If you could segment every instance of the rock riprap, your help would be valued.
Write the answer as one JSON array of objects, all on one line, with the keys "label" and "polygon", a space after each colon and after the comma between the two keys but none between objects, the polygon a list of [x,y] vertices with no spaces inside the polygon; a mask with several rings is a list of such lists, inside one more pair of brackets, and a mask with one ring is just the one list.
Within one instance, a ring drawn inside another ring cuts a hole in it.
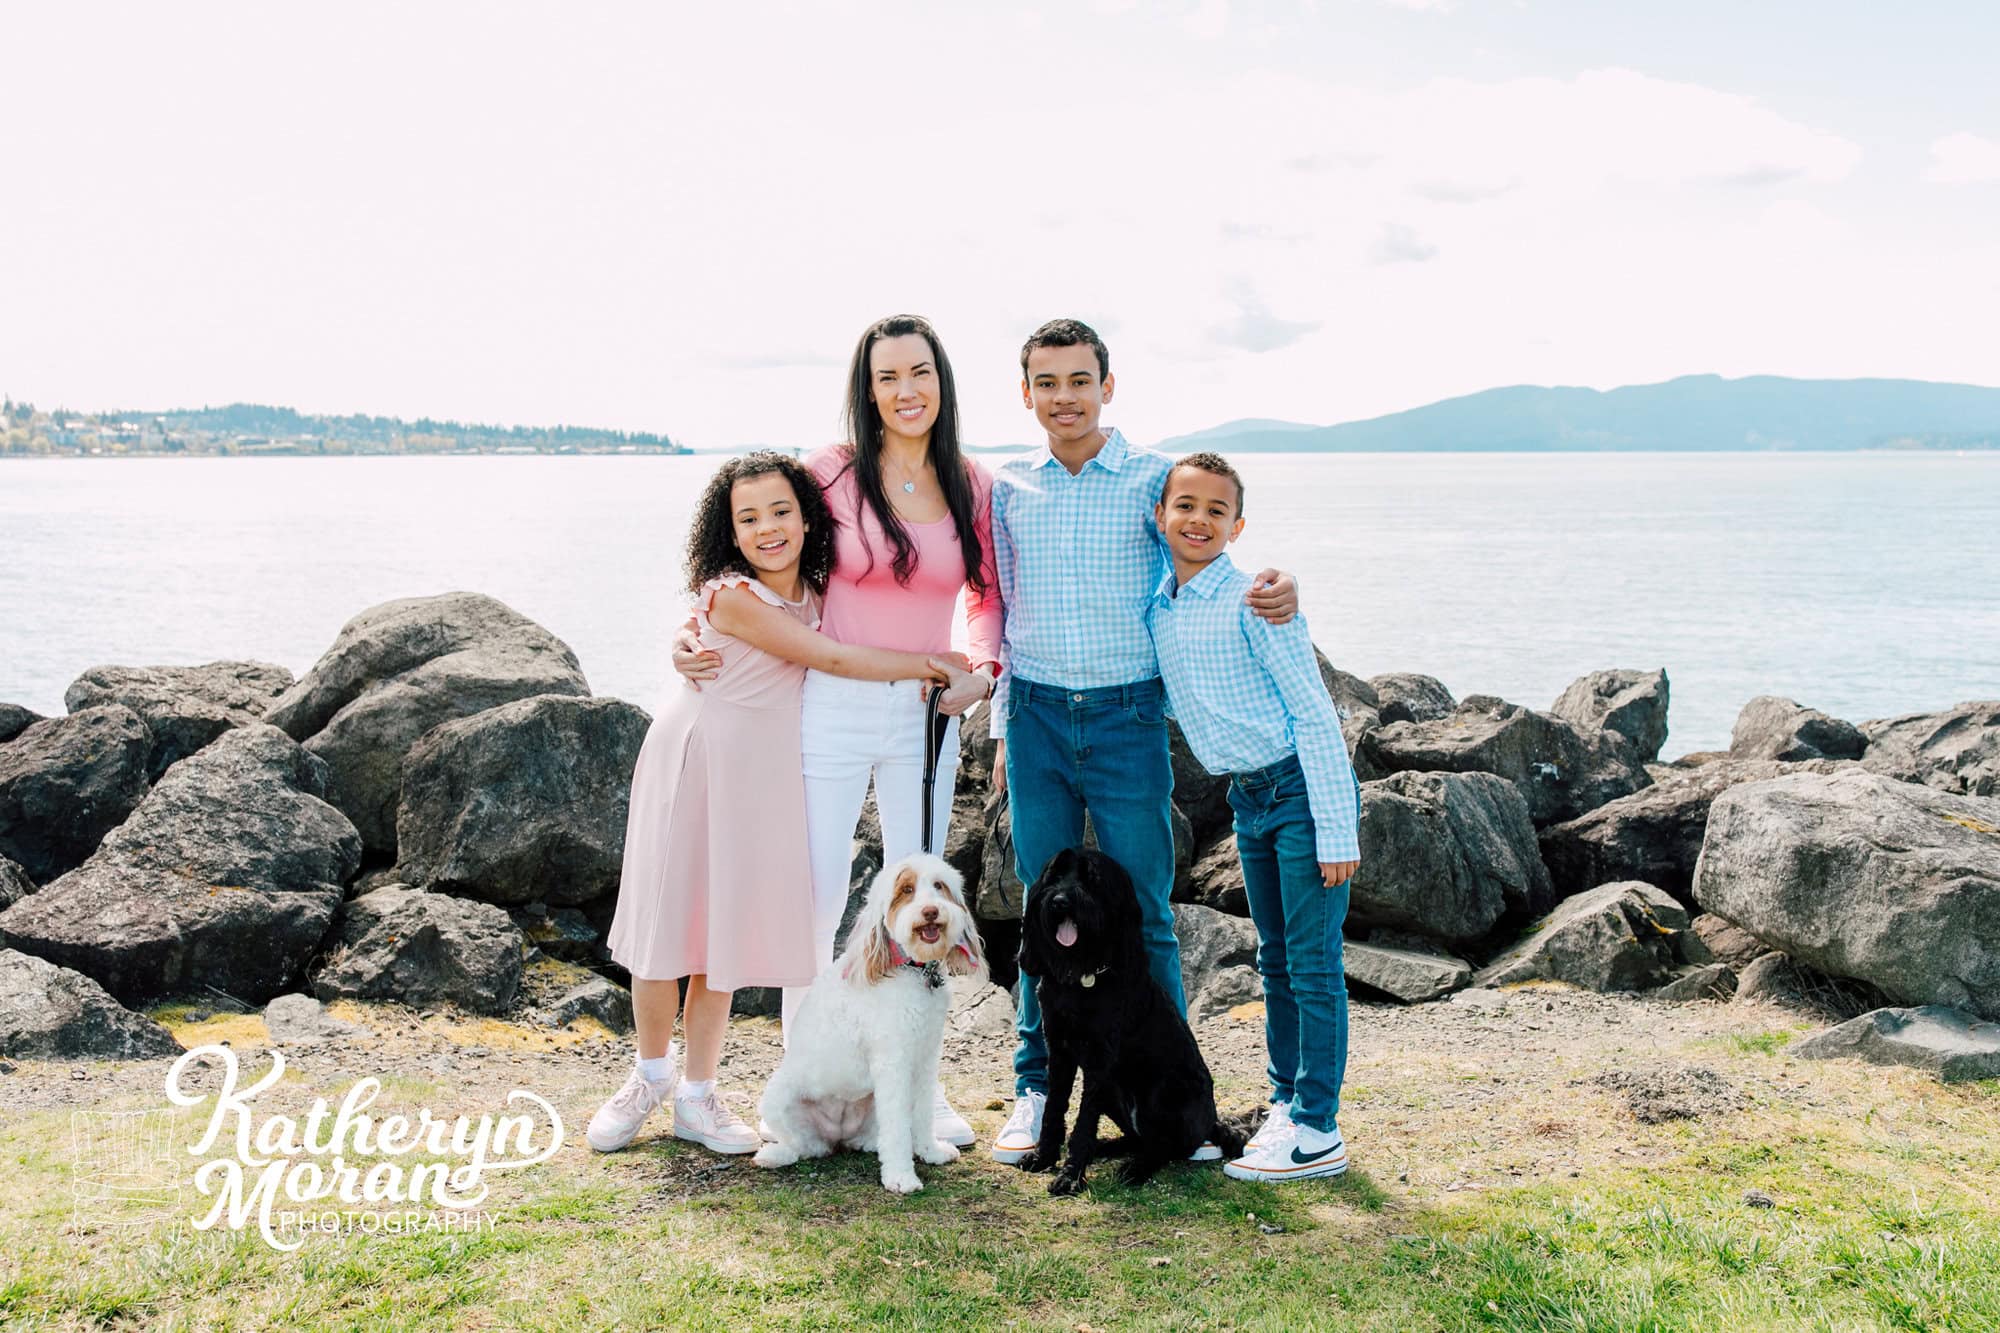
[{"label": "rock riprap", "polygon": [[312,978],[312,992],[324,1001],[339,998],[395,1000],[420,1008],[450,1003],[474,1013],[501,1014],[511,1008],[522,980],[524,947],[520,933],[502,908],[470,900],[389,884],[343,905],[332,947]]},{"label": "rock riprap", "polygon": [[1953,793],[1980,796],[2000,796],[2000,700],[1967,702],[1939,713],[1915,714],[1861,723],[1860,728],[1869,743],[1862,761],[1866,768],[1903,781],[1917,782]]},{"label": "rock riprap", "polygon": [[1867,738],[1852,724],[1784,698],[1773,696],[1760,696],[1749,701],[1740,712],[1732,732],[1730,753],[1737,758],[1781,760],[1791,762],[1819,759],[1859,759],[1868,746]]},{"label": "rock riprap", "polygon": [[73,714],[88,708],[117,704],[131,709],[147,723],[154,740],[148,775],[155,780],[169,765],[195,752],[229,729],[262,721],[273,702],[296,682],[290,669],[257,661],[219,661],[197,666],[128,667],[103,665],[84,672],[65,690],[65,706]]},{"label": "rock riprap", "polygon": [[325,935],[348,882],[361,865],[361,839],[347,819],[324,800],[327,766],[273,726],[253,724],[231,730],[170,770],[88,861],[0,914],[0,935],[15,947],[83,972],[127,1004],[212,986],[246,1002],[259,1004],[292,987]]},{"label": "rock riprap", "polygon": [[1794,1045],[1789,1053],[1805,1059],[1851,1058],[1882,1065],[1901,1065],[1935,1073],[1944,1083],[2000,1078],[2000,1025],[1980,1021],[1958,1010],[1941,1005],[1911,1008],[1885,1008],[1871,1011]]},{"label": "rock riprap", "polygon": [[0,854],[17,863],[35,883],[44,883],[83,863],[140,802],[147,792],[152,735],[141,716],[120,705],[107,705],[33,723],[0,748]]},{"label": "rock riprap", "polygon": [[1649,785],[1652,780],[1631,747],[1614,733],[1588,730],[1553,714],[1537,712],[1491,696],[1474,695],[1464,700],[1447,719],[1389,724],[1364,736],[1356,751],[1357,766],[1381,775],[1404,771],[1488,772],[1509,780],[1520,790],[1537,827],[1568,820]]},{"label": "rock riprap", "polygon": [[1866,772],[1799,774],[1736,786],[1715,799],[1696,876],[1695,896],[1704,909],[1727,918],[1794,959],[1831,976],[1860,979],[1902,1004],[1946,1004],[1989,1018],[2000,1017],[2000,799],[1955,796]]},{"label": "rock riprap", "polygon": [[33,1059],[146,1059],[177,1055],[184,1049],[162,1025],[119,1005],[103,988],[83,974],[15,950],[0,948],[0,1056]]},{"label": "rock riprap", "polygon": [[1566,897],[1613,880],[1634,879],[1652,883],[1691,904],[1694,871],[1706,831],[1709,809],[1715,797],[1732,786],[1800,771],[1833,772],[1843,767],[1839,762],[1819,760],[1796,766],[1778,761],[1723,758],[1687,770],[1671,769],[1671,776],[1574,819],[1541,831],[1541,852],[1558,897]]},{"label": "rock riprap", "polygon": [[1570,684],[1551,707],[1551,712],[1587,730],[1608,730],[1626,737],[1642,761],[1656,760],[1667,737],[1670,689],[1665,670],[1644,671],[1616,669],[1589,673]]},{"label": "rock riprap", "polygon": [[411,746],[435,725],[544,693],[588,697],[590,690],[574,653],[550,632],[491,597],[466,591],[382,603],[349,620],[313,668],[271,706],[265,718],[301,742],[330,766],[329,800],[351,818],[371,852],[394,854],[403,761]]},{"label": "rock riprap", "polygon": [[1399,927],[1442,941],[1470,941],[1486,936],[1508,913],[1524,918],[1547,910],[1554,903],[1525,801],[1512,783],[1487,772],[1405,772],[1363,785],[1360,830],[1361,865],[1351,883],[1349,918],[1359,924]]},{"label": "rock riprap", "polygon": [[1676,900],[1654,886],[1636,881],[1606,884],[1563,902],[1515,945],[1498,956],[1475,976],[1476,985],[1495,986],[1538,979],[1556,980],[1599,992],[1652,990],[1674,981],[1681,956],[1676,940],[1689,926],[1689,916]]},{"label": "rock riprap", "polygon": [[540,901],[553,906],[571,906],[617,892],[633,770],[651,720],[644,710],[617,699],[543,695],[509,703],[436,725],[411,747],[403,762],[403,790],[398,812],[398,877],[406,884],[508,905]]}]

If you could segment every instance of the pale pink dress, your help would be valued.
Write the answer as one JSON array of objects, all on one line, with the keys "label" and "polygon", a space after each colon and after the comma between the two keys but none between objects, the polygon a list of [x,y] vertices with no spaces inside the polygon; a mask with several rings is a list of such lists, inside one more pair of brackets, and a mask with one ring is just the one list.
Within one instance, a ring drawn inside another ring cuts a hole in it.
[{"label": "pale pink dress", "polygon": [[697,692],[682,685],[647,732],[634,772],[618,902],[608,941],[611,956],[636,978],[662,980],[703,973],[711,990],[807,985],[815,976],[810,875],[800,757],[801,690],[805,669],[717,631],[707,618],[718,589],[739,583],[812,629],[819,624],[819,597],[791,604],[746,575],[727,575],[704,584],[693,607],[701,647],[720,653],[723,669]]}]

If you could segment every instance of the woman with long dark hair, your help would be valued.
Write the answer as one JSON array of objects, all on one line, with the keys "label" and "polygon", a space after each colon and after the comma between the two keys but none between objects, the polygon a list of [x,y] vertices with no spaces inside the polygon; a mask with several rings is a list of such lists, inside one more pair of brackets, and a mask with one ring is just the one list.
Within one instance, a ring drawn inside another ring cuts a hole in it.
[{"label": "woman with long dark hair", "polygon": [[[823,600],[821,633],[844,642],[940,655],[950,650],[956,600],[965,593],[971,673],[952,670],[942,709],[950,718],[939,763],[932,815],[934,849],[941,850],[948,830],[959,746],[957,715],[990,694],[999,671],[1001,604],[992,548],[989,473],[961,451],[957,397],[951,365],[932,325],[916,315],[880,319],[862,333],[850,362],[845,409],[848,442],[820,449],[806,459],[838,524],[835,566]],[[925,702],[919,682],[862,682],[809,670],[803,692],[801,752],[812,871],[816,957],[829,962],[850,886],[852,841],[872,778],[881,823],[885,864],[920,850]],[[972,1142],[974,1133],[937,1090],[936,1136],[961,1148]],[[676,652],[676,668],[697,681],[713,674],[696,653]],[[804,988],[785,989],[787,1020],[804,994]]]}]

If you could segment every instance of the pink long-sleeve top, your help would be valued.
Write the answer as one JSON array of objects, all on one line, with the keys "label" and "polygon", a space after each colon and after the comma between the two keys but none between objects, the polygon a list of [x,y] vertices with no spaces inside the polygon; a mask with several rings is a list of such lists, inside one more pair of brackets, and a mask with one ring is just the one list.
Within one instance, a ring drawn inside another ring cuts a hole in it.
[{"label": "pink long-sleeve top", "polygon": [[908,585],[897,583],[892,566],[895,550],[873,512],[862,501],[847,445],[829,445],[805,459],[841,525],[836,540],[836,566],[823,600],[821,632],[839,641],[910,652],[949,652],[956,599],[963,588],[967,599],[968,656],[974,667],[999,661],[1003,611],[991,540],[991,475],[974,459],[963,460],[973,487],[975,511],[974,527],[987,589],[982,593],[968,587],[958,536],[950,515],[928,524],[905,522],[904,529],[915,546],[916,560]]}]

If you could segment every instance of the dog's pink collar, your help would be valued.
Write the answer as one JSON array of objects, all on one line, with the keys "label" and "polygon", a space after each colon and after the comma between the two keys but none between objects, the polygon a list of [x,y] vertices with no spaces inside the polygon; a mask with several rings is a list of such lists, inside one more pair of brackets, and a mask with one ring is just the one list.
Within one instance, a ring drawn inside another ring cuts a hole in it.
[{"label": "dog's pink collar", "polygon": [[[917,969],[922,972],[928,986],[933,990],[945,985],[941,961],[937,960],[922,964],[909,957],[893,940],[891,946],[892,963]],[[953,952],[961,952],[970,960],[972,955],[968,946],[961,941],[954,946]]]}]

